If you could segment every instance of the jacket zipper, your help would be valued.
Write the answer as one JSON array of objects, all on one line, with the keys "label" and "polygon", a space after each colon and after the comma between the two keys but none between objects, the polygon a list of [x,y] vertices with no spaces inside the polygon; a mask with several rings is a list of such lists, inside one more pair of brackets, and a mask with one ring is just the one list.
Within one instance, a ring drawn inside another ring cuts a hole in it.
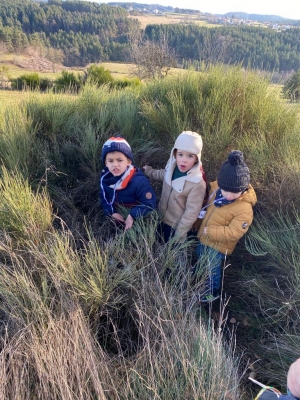
[{"label": "jacket zipper", "polygon": [[166,211],[168,208],[169,202],[171,194],[173,190],[173,188],[172,186],[168,197],[168,198],[166,206]]}]

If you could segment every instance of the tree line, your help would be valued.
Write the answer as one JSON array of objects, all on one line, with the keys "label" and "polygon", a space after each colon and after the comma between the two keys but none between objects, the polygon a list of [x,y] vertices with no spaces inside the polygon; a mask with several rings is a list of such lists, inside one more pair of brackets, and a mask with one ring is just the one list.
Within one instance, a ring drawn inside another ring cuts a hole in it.
[{"label": "tree line", "polygon": [[28,45],[42,50],[51,48],[63,51],[63,59],[59,60],[66,65],[81,66],[91,62],[108,61],[123,61],[128,49],[129,37],[140,30],[140,26],[137,20],[128,18],[126,10],[120,7],[112,7],[107,5],[81,1],[50,0],[46,3],[37,3],[31,0],[2,0],[0,4],[0,41],[3,47],[8,51],[20,52]]},{"label": "tree line", "polygon": [[218,62],[234,65],[239,64],[246,68],[257,69],[271,71],[292,71],[300,68],[300,30],[298,27],[289,29],[282,31],[278,31],[262,27],[246,26],[218,27],[207,28],[194,25],[148,25],[145,30],[145,34],[148,40],[158,40],[162,37],[168,37],[168,42],[170,47],[176,49],[176,55],[178,60],[197,60],[205,64],[214,64]]},{"label": "tree line", "polygon": [[102,61],[117,61],[121,62],[132,61],[132,43],[141,37],[145,41],[152,41],[158,43],[166,39],[170,48],[174,50],[178,66],[185,67],[191,65],[215,64],[219,62],[227,64],[239,64],[248,68],[278,72],[297,71],[300,67],[300,27],[295,27],[282,31],[278,31],[262,27],[247,26],[202,27],[191,24],[150,25],[142,32],[138,20],[128,18],[128,12],[123,8],[85,1],[73,0],[50,0],[46,3],[38,3],[31,0],[1,0],[0,7],[0,51],[21,52],[25,48],[30,46],[43,52],[55,62],[61,62],[67,66],[83,66],[89,63],[96,63]]}]

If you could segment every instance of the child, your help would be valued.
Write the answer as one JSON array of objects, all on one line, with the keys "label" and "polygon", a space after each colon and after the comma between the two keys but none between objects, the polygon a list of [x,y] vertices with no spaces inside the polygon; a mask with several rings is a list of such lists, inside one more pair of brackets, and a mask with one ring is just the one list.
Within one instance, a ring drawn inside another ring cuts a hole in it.
[{"label": "child", "polygon": [[161,197],[159,204],[159,209],[163,214],[164,218],[162,228],[162,232],[165,243],[173,236],[182,241],[187,237],[187,233],[191,228],[197,217],[201,209],[206,190],[206,184],[203,179],[202,172],[201,153],[203,144],[201,136],[197,133],[189,131],[184,131],[177,137],[169,159],[165,169],[155,170],[150,166],[144,166],[145,174],[151,178],[163,181],[163,185]]},{"label": "child", "polygon": [[248,231],[253,219],[253,207],[257,201],[256,195],[254,190],[250,183],[250,173],[248,168],[244,161],[242,152],[238,150],[232,150],[228,156],[228,160],[223,163],[218,174],[217,181],[212,182],[207,205],[203,208],[201,213],[203,219],[197,234],[200,243],[197,247],[197,257],[208,257],[210,265],[210,277],[206,284],[206,288],[204,292],[200,297],[200,302],[209,302],[218,298],[221,284],[221,271],[222,263],[226,255],[230,255],[233,251],[240,238]]},{"label": "child", "polygon": [[260,391],[258,395],[255,400],[300,400],[300,357],[290,366],[287,376],[287,385],[289,390],[287,395],[281,395],[280,392],[273,388],[266,388]]},{"label": "child", "polygon": [[300,358],[298,358],[290,367],[287,376],[287,386],[289,390],[288,392],[289,392],[290,397],[284,397],[283,395],[282,399],[286,398],[286,399],[290,398],[290,400],[299,400],[300,396]]},{"label": "child", "polygon": [[[149,181],[141,171],[133,165],[133,157],[129,143],[120,135],[112,137],[105,142],[102,149],[102,160],[106,167],[102,172],[100,182],[100,199],[101,205],[106,215],[110,215],[114,220],[125,225],[125,231],[131,228],[135,219],[141,217],[145,216],[156,207],[156,195]],[[118,206],[123,206],[129,208],[130,212],[126,219],[119,213]]]}]

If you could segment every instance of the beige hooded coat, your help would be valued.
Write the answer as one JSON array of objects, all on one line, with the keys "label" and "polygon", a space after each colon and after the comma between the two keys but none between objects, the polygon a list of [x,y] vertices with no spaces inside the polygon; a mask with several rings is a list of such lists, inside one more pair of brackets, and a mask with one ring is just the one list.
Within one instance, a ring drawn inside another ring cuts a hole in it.
[{"label": "beige hooded coat", "polygon": [[[201,209],[206,191],[206,183],[204,182],[200,168],[202,165],[201,160],[202,140],[199,134],[187,131],[179,135],[171,152],[170,157],[165,169],[156,170],[149,166],[145,167],[145,174],[150,178],[156,180],[163,181],[162,193],[159,204],[159,210],[164,214],[164,223],[174,228],[176,237],[182,240],[186,238],[188,232],[196,220]],[[175,151],[177,149],[190,152],[197,155],[198,162],[188,171],[187,175],[176,179],[172,180],[173,173],[176,166]]]}]

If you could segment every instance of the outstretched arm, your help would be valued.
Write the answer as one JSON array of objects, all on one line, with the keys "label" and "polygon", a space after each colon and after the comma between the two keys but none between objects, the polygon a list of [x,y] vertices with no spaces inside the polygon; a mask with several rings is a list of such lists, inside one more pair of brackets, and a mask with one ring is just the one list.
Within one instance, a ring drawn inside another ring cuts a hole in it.
[{"label": "outstretched arm", "polygon": [[165,172],[165,169],[160,169],[158,170],[154,169],[150,166],[144,165],[146,166],[143,166],[144,171],[145,175],[154,180],[161,181],[163,181]]}]

